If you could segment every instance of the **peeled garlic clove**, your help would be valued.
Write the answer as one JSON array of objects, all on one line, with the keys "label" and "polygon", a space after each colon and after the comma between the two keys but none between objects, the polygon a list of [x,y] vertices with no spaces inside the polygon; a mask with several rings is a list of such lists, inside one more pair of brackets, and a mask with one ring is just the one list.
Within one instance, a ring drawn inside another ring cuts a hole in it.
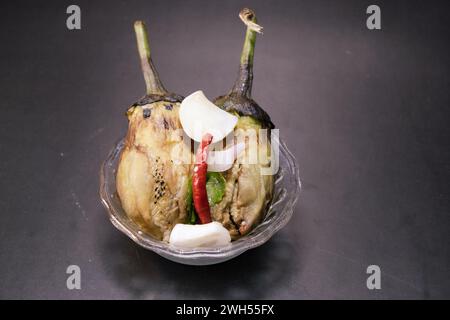
[{"label": "peeled garlic clove", "polygon": [[211,134],[213,137],[212,144],[225,138],[228,134],[232,132],[237,123],[238,119],[237,117],[219,108],[206,98],[202,91],[196,91],[184,99],[181,104],[179,112],[180,121],[184,130],[189,137],[197,142],[201,142],[203,135],[207,133]]},{"label": "peeled garlic clove", "polygon": [[245,150],[245,143],[241,142],[230,147],[224,150],[218,151],[212,151],[208,152],[207,165],[208,163],[208,171],[213,172],[223,172],[229,169],[233,166],[235,160],[241,153],[241,152]]},{"label": "peeled garlic clove", "polygon": [[170,235],[169,242],[171,244],[178,247],[188,248],[207,247],[219,247],[224,246],[231,242],[231,238],[228,231],[218,222],[211,222],[211,223],[195,225],[183,224],[176,224]]}]

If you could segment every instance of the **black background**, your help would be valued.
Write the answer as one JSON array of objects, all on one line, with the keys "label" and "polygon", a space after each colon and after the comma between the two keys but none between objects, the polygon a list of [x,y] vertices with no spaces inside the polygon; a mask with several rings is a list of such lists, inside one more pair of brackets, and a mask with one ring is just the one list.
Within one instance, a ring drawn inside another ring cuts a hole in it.
[{"label": "black background", "polygon": [[[319,298],[450,298],[449,135],[449,49],[448,2],[364,1],[145,1],[44,1],[40,2],[2,1],[0,12],[0,140],[0,298],[233,298],[278,299]],[[145,92],[131,24],[138,18],[148,22],[153,59],[167,88],[184,95],[201,88],[210,99],[229,90],[234,80],[245,29],[236,15],[243,6],[254,8],[266,33],[257,39],[253,96],[269,113],[298,160],[304,188],[291,222],[265,245],[218,266],[192,267],[175,264],[143,249],[112,227],[97,194],[99,166],[113,145],[126,131],[125,109]],[[371,31],[366,28],[366,7],[374,3],[381,7],[383,30]],[[66,267],[72,263],[82,267],[82,289],[70,291],[66,288]],[[78,3],[82,12],[82,30],[70,31],[66,28],[66,7]],[[382,290],[366,289],[366,267],[372,264],[381,266]]]}]

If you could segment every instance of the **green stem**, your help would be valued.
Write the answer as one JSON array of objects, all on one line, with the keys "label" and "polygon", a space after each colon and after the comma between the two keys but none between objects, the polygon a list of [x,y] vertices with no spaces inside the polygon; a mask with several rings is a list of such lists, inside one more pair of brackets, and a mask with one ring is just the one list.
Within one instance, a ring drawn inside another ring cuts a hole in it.
[{"label": "green stem", "polygon": [[[256,31],[253,30],[249,27],[247,27],[242,54],[241,52],[240,64],[243,65],[247,64],[252,66],[253,64],[254,52],[256,37]],[[255,17],[254,22],[256,22],[256,18]]]},{"label": "green stem", "polygon": [[149,44],[148,37],[145,25],[143,21],[137,21],[134,23],[134,27],[137,41],[137,45],[141,62],[141,66],[145,81],[146,85],[146,92],[148,95],[155,94],[161,95],[167,93],[167,91],[164,87],[160,79],[151,59],[150,48]]},{"label": "green stem", "polygon": [[262,29],[257,23],[256,15],[252,10],[245,8],[239,14],[241,19],[247,26],[247,28],[243,47],[240,59],[240,63],[238,76],[233,87],[232,92],[250,98],[251,94],[252,87],[253,73],[253,67],[254,51],[257,33],[260,33]]}]

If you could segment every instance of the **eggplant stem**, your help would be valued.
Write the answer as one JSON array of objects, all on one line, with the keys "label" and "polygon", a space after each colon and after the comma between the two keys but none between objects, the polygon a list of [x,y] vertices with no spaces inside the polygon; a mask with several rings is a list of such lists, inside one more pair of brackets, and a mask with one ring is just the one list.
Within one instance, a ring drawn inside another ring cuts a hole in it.
[{"label": "eggplant stem", "polygon": [[247,27],[245,38],[240,60],[240,64],[238,76],[231,92],[250,98],[252,89],[253,71],[253,65],[255,42],[257,33],[262,33],[262,27],[257,24],[257,19],[255,13],[251,9],[245,8],[240,11],[239,16]]},{"label": "eggplant stem", "polygon": [[262,29],[263,31],[263,27],[257,24],[256,21],[256,15],[251,9],[245,8],[240,11],[239,16],[240,18],[244,23],[246,25],[252,30],[257,32],[258,33],[263,34]]},{"label": "eggplant stem", "polygon": [[155,94],[162,95],[168,92],[164,87],[155,68],[151,58],[151,54],[147,32],[144,21],[135,21],[134,26],[139,54],[141,62],[141,67],[145,82],[146,86],[146,93],[149,95]]}]

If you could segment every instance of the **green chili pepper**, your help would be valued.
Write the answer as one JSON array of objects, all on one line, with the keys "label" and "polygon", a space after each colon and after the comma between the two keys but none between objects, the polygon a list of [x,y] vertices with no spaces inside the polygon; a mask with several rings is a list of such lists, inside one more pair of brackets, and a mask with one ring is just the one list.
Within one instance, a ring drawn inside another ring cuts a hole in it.
[{"label": "green chili pepper", "polygon": [[207,191],[209,205],[212,206],[220,202],[222,199],[225,193],[225,186],[226,182],[225,179],[221,173],[215,172],[208,172],[207,175],[206,189]]},{"label": "green chili pepper", "polygon": [[[212,206],[220,202],[225,194],[225,186],[226,182],[222,174],[217,172],[208,172],[207,177],[206,188],[208,200],[209,205]],[[189,178],[188,183],[188,188],[186,201],[187,219],[186,224],[196,224],[198,216],[193,203],[192,178]]]},{"label": "green chili pepper", "polygon": [[188,187],[186,203],[187,216],[187,220],[186,223],[189,224],[195,224],[197,219],[197,215],[193,204],[192,182],[192,178],[189,178],[188,183]]}]

